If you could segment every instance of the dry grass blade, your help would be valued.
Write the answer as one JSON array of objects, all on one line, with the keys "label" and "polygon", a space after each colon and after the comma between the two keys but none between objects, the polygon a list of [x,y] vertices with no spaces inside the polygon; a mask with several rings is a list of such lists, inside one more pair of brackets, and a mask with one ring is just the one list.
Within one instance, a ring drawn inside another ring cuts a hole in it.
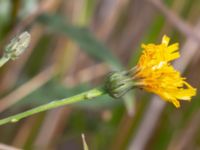
[{"label": "dry grass blade", "polygon": [[51,67],[40,73],[32,79],[15,90],[5,97],[0,99],[0,112],[2,112],[4,111],[23,98],[37,89],[46,83],[52,78],[54,74],[54,70],[53,67]]},{"label": "dry grass blade", "polygon": [[113,29],[122,10],[128,4],[129,0],[109,0],[105,1],[101,1],[100,8],[94,17],[93,21],[93,25],[94,31],[96,35],[96,36],[105,41],[106,40],[107,40],[109,36],[113,30]]},{"label": "dry grass blade", "polygon": [[[48,112],[42,125],[39,133],[34,143],[34,146],[38,148],[36,149],[47,149],[54,146],[55,138],[57,138],[60,136],[64,129],[68,119],[71,112],[71,110],[68,106],[66,109],[66,107],[64,108],[59,108]],[[53,119],[53,123],[52,121]]]},{"label": "dry grass blade", "polygon": [[190,145],[193,141],[198,130],[199,130],[200,122],[200,111],[198,110],[197,112],[195,111],[192,116],[191,120],[190,120],[185,128],[172,140],[170,146],[169,144],[168,150],[179,150],[190,149]]},{"label": "dry grass blade", "polygon": [[163,3],[161,0],[149,0],[149,2],[150,2],[159,10],[163,13],[163,16],[164,14],[167,20],[168,18],[168,21],[182,33],[185,34],[186,37],[191,37],[192,39],[198,41],[196,42],[200,42],[200,35],[196,33],[193,29],[194,28],[185,22],[174,13],[167,8]]},{"label": "dry grass blade", "polygon": [[125,61],[130,60],[130,53],[126,51],[130,49],[131,51],[137,47],[148,28],[153,21],[153,20],[155,16],[155,9],[153,9],[152,5],[147,2],[149,0],[134,0],[133,3],[131,7],[131,13],[130,11],[129,21],[124,30],[121,36],[120,41],[118,46],[118,43],[116,49],[120,51],[123,57],[122,57]]},{"label": "dry grass blade", "polygon": [[33,131],[32,130],[35,124],[36,120],[37,115],[36,117],[35,115],[34,117],[27,118],[24,123],[20,126],[13,140],[12,145],[18,147],[24,147],[25,144],[29,138],[29,137]]},{"label": "dry grass blade", "polygon": [[78,72],[77,73],[75,76],[68,76],[64,79],[64,83],[67,85],[68,83],[70,86],[74,86],[78,84],[78,83],[82,83],[91,81],[100,77],[107,74],[109,71],[109,67],[105,64],[101,64],[103,63],[95,65],[94,65],[83,69]]},{"label": "dry grass blade", "polygon": [[0,143],[0,150],[23,150],[21,149],[20,149],[10,146],[3,144]]}]

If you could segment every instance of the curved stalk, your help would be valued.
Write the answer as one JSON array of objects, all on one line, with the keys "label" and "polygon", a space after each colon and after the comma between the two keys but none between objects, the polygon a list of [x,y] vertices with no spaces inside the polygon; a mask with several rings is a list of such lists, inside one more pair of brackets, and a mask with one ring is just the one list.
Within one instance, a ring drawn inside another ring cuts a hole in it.
[{"label": "curved stalk", "polygon": [[55,101],[53,101],[47,104],[42,105],[37,107],[21,113],[5,118],[0,120],[0,125],[6,124],[11,122],[13,123],[18,121],[29,116],[48,110],[62,106],[72,104],[78,102],[92,99],[99,96],[104,95],[107,93],[103,88],[95,88],[91,90],[90,90],[74,96],[67,98]]}]

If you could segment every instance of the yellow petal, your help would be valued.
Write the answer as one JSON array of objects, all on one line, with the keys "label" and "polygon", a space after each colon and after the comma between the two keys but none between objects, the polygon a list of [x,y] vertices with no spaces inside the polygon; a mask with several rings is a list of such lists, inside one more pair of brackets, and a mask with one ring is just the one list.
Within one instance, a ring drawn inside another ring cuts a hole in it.
[{"label": "yellow petal", "polygon": [[164,35],[162,39],[162,44],[166,45],[167,46],[168,46],[170,39],[168,36]]},{"label": "yellow petal", "polygon": [[142,48],[144,49],[142,56],[141,56],[137,65],[138,70],[136,74],[135,73],[133,78],[138,80],[138,86],[148,91],[156,94],[166,101],[173,103],[176,108],[180,107],[180,103],[179,100],[185,100],[190,101],[192,96],[196,96],[196,89],[194,88],[185,81],[185,78],[181,77],[180,73],[176,70],[174,68],[169,62],[180,57],[180,54],[178,50],[179,45],[176,43],[168,46],[170,39],[170,38],[165,35],[164,35],[162,39],[162,43],[157,45],[153,44],[148,44],[146,45],[142,44]]},{"label": "yellow petal", "polygon": [[174,99],[173,101],[172,99],[172,102],[176,108],[179,108],[180,106],[180,102],[178,100]]},{"label": "yellow petal", "polygon": [[177,43],[175,43],[167,47],[167,51],[170,53],[172,53],[178,50],[179,48],[179,44]]}]

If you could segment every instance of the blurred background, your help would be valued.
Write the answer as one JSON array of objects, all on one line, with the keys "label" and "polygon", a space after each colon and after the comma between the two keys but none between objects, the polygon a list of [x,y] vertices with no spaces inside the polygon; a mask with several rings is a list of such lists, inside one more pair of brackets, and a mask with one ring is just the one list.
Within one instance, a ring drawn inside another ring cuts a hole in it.
[{"label": "blurred background", "polygon": [[[189,83],[197,89],[200,85],[200,53],[199,49],[200,37],[200,0],[194,0],[0,0],[0,55],[2,56],[4,46],[16,35],[26,30],[30,32],[32,38],[31,43],[27,50],[16,61],[10,61],[0,69],[0,119],[52,101],[71,96],[94,87],[101,85],[108,73],[114,70],[130,69],[136,64],[141,53],[140,43],[160,43],[163,35],[165,34],[171,37],[171,43],[180,42],[181,58],[174,62],[174,66],[183,73]],[[200,96],[198,92],[191,102],[181,102],[181,109],[177,109],[171,104],[165,103],[155,96],[138,89],[131,92],[119,100],[115,100],[106,95],[93,100],[55,109],[37,114],[15,123],[0,126],[0,149],[5,150],[29,149],[44,150],[79,150],[83,149],[81,136],[83,132],[90,150],[170,150],[200,149]]]}]

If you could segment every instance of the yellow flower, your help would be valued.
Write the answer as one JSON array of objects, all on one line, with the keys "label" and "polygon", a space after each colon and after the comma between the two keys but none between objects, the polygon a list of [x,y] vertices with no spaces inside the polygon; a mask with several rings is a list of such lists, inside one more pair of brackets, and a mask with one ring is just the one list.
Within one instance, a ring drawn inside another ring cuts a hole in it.
[{"label": "yellow flower", "polygon": [[177,59],[180,55],[178,51],[178,43],[172,44],[173,45],[168,45],[170,40],[170,38],[166,36],[163,36],[162,43],[158,45],[152,44],[150,44],[146,45],[142,44],[142,48],[144,49],[142,56],[140,58],[135,70],[133,77],[134,81],[136,81],[137,86],[138,86],[148,91],[156,94],[166,101],[173,103],[176,107],[180,107],[180,102],[177,100],[183,100],[190,101],[192,96],[196,95],[196,89],[194,88],[185,81],[185,78],[181,77],[180,73],[171,66],[170,61]]}]

